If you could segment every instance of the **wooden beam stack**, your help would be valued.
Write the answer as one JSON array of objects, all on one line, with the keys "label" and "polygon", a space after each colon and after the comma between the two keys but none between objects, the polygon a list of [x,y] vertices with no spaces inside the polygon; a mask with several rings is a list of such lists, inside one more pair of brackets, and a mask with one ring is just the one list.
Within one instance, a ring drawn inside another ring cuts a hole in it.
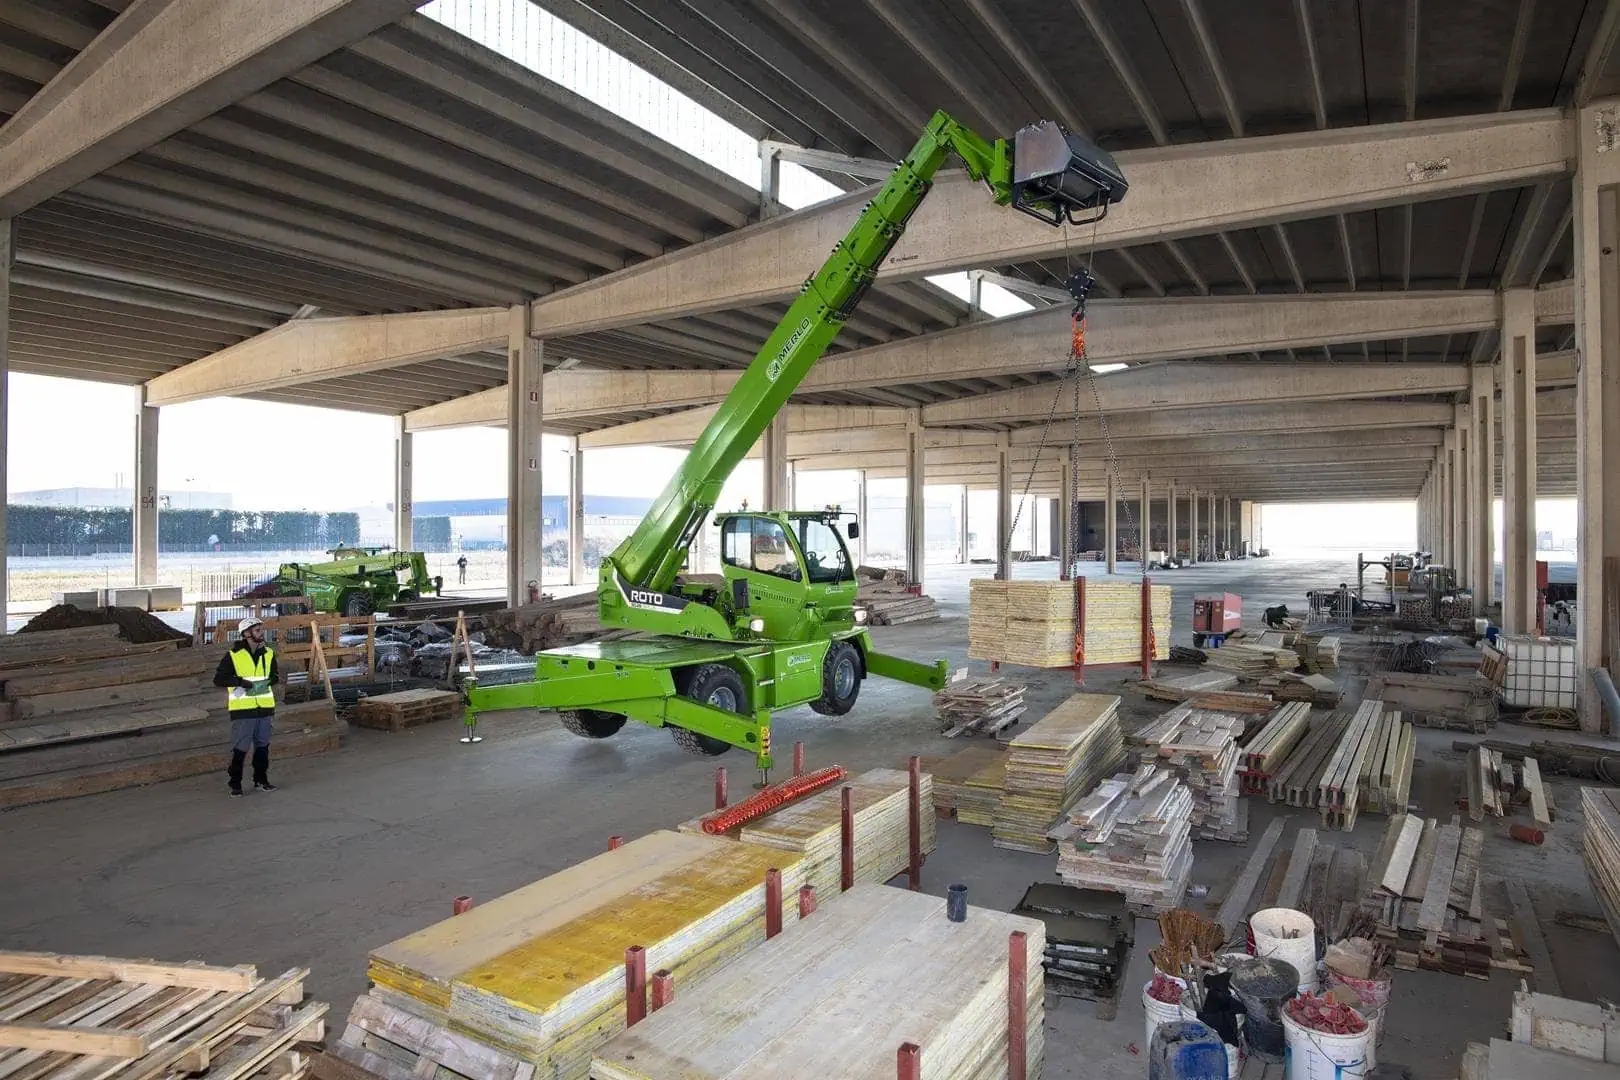
[{"label": "wooden beam stack", "polygon": [[[969,658],[1043,668],[1069,667],[1074,663],[1075,609],[1075,583],[1060,581],[1005,581],[975,578],[970,584]],[[1085,611],[1081,613],[1087,665],[1135,663],[1142,658],[1141,584],[1131,582],[1090,580],[1085,583]],[[1169,657],[1171,625],[1171,589],[1166,586],[1152,586],[1150,603],[1156,660]]]},{"label": "wooden beam stack", "polygon": [[1193,800],[1188,788],[1168,770],[1155,764],[1147,764],[1106,781],[1074,807],[1067,821],[1053,830],[1059,848],[1058,875],[1069,884],[1123,894],[1138,914],[1152,914],[1180,906],[1192,868],[1191,823]]},{"label": "wooden beam stack", "polygon": [[1337,710],[1313,723],[1309,732],[1286,758],[1277,764],[1268,782],[1268,799],[1272,802],[1283,802],[1295,807],[1314,807],[1319,794],[1319,783],[1321,775],[1338,746],[1351,719],[1351,714],[1342,710]]},{"label": "wooden beam stack", "polygon": [[[1040,1076],[1044,1057],[1044,925],[1033,919],[972,907],[963,923],[948,922],[943,898],[873,885],[858,887],[705,981],[700,991],[688,992],[678,978],[676,1000],[596,1050],[588,1074],[596,1080],[741,1080],[758,1077],[891,1077],[902,1042],[918,1047],[919,1076],[955,1080],[1009,1075],[1009,995],[1021,997],[1026,1076]],[[1010,948],[1020,948],[1023,986],[1009,986]]]},{"label": "wooden beam stack", "polygon": [[1415,757],[1415,733],[1412,725],[1404,720],[1400,712],[1385,708],[1373,736],[1371,751],[1366,757],[1362,775],[1363,795],[1363,808],[1376,813],[1393,814],[1406,812]]},{"label": "wooden beam stack", "polygon": [[798,889],[804,881],[804,857],[792,852],[694,834],[659,830],[373,951],[367,964],[372,996],[536,1066],[541,1076],[584,1078],[593,1053],[625,1026],[625,949],[640,944],[648,973],[668,968],[685,995],[696,997],[704,979],[764,941],[767,868],[781,870],[784,923],[796,909]]},{"label": "wooden beam stack", "polygon": [[1004,786],[993,829],[993,843],[998,847],[1049,854],[1053,849],[1048,830],[1078,798],[1119,767],[1125,755],[1118,719],[1119,696],[1076,693],[1008,744]]},{"label": "wooden beam stack", "polygon": [[1181,705],[1137,732],[1130,740],[1160,764],[1170,767],[1194,795],[1192,822],[1202,836],[1219,839],[1237,836],[1233,831],[1238,819],[1239,789],[1237,774],[1239,751],[1236,740],[1245,725],[1242,716]]},{"label": "wooden beam stack", "polygon": [[1287,703],[1274,709],[1259,732],[1243,746],[1240,770],[1245,791],[1249,793],[1264,793],[1271,776],[1309,731],[1311,707],[1306,703]]},{"label": "wooden beam stack", "polygon": [[871,625],[898,625],[938,618],[937,602],[930,596],[912,591],[903,570],[860,567],[857,605],[868,611],[868,620]]},{"label": "wooden beam stack", "polygon": [[1322,827],[1348,830],[1353,830],[1359,810],[1363,768],[1369,755],[1383,710],[1383,702],[1375,699],[1363,701],[1351,718],[1344,732],[1317,781],[1318,795],[1316,802],[1321,814]]},{"label": "wooden beam stack", "polygon": [[961,734],[994,736],[1016,723],[1025,711],[1025,685],[1007,682],[999,678],[971,679],[963,678],[952,682],[934,695],[933,702],[942,734],[949,739]]},{"label": "wooden beam stack", "polygon": [[1399,812],[1390,817],[1383,842],[1370,867],[1370,906],[1378,921],[1378,935],[1396,943],[1397,966],[1419,967],[1487,978],[1492,967],[1519,968],[1517,945],[1503,942],[1485,908],[1482,889],[1483,835],[1479,829],[1463,826],[1455,816],[1448,825]]}]

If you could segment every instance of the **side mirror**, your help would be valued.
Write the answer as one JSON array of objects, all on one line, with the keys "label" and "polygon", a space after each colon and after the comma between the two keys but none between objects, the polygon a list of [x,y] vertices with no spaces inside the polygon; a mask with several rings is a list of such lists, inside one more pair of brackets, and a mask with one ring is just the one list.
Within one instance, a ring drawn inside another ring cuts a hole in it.
[{"label": "side mirror", "polygon": [[852,519],[848,524],[846,528],[846,532],[849,539],[858,539],[860,534],[860,529],[858,521]]},{"label": "side mirror", "polygon": [[737,578],[732,580],[732,594],[733,608],[739,612],[744,612],[750,609],[748,581],[742,578]]}]

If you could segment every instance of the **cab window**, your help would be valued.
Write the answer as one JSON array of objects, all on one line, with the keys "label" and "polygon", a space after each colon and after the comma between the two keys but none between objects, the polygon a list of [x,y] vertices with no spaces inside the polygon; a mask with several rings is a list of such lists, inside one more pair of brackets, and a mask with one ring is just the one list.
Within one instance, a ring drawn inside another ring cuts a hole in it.
[{"label": "cab window", "polygon": [[818,583],[831,583],[852,578],[846,551],[837,534],[827,523],[813,519],[800,519],[800,544],[807,567],[809,580]]},{"label": "cab window", "polygon": [[762,518],[731,518],[727,523],[722,538],[722,559],[726,564],[796,581],[802,578],[798,560],[786,532],[778,522]]}]

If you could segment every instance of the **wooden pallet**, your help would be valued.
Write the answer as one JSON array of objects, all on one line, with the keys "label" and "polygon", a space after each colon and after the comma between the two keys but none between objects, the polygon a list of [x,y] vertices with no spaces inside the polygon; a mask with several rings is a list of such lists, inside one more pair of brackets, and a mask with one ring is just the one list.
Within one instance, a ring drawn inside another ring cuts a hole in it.
[{"label": "wooden pallet", "polygon": [[1016,723],[1025,711],[1025,685],[1010,684],[1001,679],[968,679],[964,677],[955,679],[935,695],[933,701],[943,736],[952,738],[962,734],[994,736]]},{"label": "wooden pallet", "polygon": [[414,689],[399,692],[360,698],[350,721],[359,726],[389,731],[397,731],[424,724],[458,717],[462,711],[462,697],[458,692],[432,689]]},{"label": "wooden pallet", "polygon": [[325,1002],[304,1002],[303,982],[309,970],[295,967],[274,980],[260,978],[253,967],[215,967],[194,963],[175,964],[50,953],[4,952],[0,960],[0,1075],[25,1075],[32,1080],[164,1080],[207,1070],[210,1080],[238,1080],[262,1074],[284,1080],[297,1080],[309,1072],[309,1057],[297,1047],[324,1039]]}]

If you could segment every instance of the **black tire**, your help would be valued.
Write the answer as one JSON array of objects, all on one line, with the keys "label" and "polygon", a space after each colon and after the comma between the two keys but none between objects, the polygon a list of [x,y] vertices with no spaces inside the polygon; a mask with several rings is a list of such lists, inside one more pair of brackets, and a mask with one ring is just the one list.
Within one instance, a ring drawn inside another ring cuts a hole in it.
[{"label": "black tire", "polygon": [[1193,637],[1195,647],[1202,648],[1205,643],[1205,635],[1196,632]]},{"label": "black tire", "polygon": [[617,733],[625,725],[626,716],[594,710],[583,709],[558,712],[559,720],[565,729],[578,736],[591,739],[605,739]]},{"label": "black tire", "polygon": [[[720,664],[706,664],[691,670],[683,679],[682,696],[727,711],[745,715],[750,711],[746,688],[740,676],[730,668]],[[699,756],[719,756],[730,750],[732,745],[718,739],[670,724],[671,735],[682,749]]]},{"label": "black tire", "polygon": [[342,614],[348,617],[363,617],[373,613],[374,607],[370,594],[362,591],[355,591],[350,593],[344,598]]},{"label": "black tire", "polygon": [[859,695],[862,677],[860,656],[855,646],[846,641],[836,641],[831,644],[825,655],[822,670],[822,697],[809,704],[818,715],[841,716],[851,711]]}]

